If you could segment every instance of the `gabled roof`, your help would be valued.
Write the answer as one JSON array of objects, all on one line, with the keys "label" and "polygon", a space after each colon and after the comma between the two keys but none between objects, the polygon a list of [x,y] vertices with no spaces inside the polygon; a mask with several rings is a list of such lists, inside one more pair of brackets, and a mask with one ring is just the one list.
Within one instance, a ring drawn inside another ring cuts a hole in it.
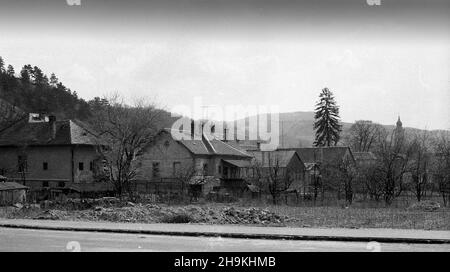
[{"label": "gabled roof", "polygon": [[282,150],[295,150],[298,154],[304,163],[315,163],[319,162],[326,163],[332,163],[340,161],[344,159],[345,154],[349,153],[353,157],[349,147],[343,146],[333,146],[329,147],[319,147],[297,148],[291,148],[279,149]]},{"label": "gabled roof", "polygon": [[29,188],[25,186],[15,182],[0,182],[0,191],[18,190],[25,190]]},{"label": "gabled roof", "polygon": [[86,128],[88,126],[77,120],[66,120],[56,121],[56,132],[55,137],[52,137],[52,131],[51,124],[47,122],[30,123],[27,119],[25,119],[18,122],[12,126],[0,132],[0,146],[37,145],[97,145],[96,135],[90,130]]},{"label": "gabled roof", "polygon": [[[194,155],[212,155],[233,156],[249,158],[252,156],[242,149],[236,146],[231,145],[212,136],[208,138],[207,134],[200,135],[196,135],[199,137],[194,137],[194,139],[190,139],[190,135],[186,132],[181,132],[187,135],[186,136],[185,139],[173,139],[183,145],[186,148]],[[164,129],[163,131],[171,134],[171,129]]]},{"label": "gabled roof", "polygon": [[[293,157],[297,155],[295,150],[276,150],[274,151],[252,151],[250,152],[254,157],[257,162],[262,166],[260,167],[274,167],[276,164],[280,167],[287,167],[293,158]],[[302,161],[301,159],[300,157],[300,161]]]},{"label": "gabled roof", "polygon": [[192,153],[198,155],[210,155],[210,153],[206,146],[205,145],[202,140],[179,140],[178,142],[184,146],[186,148]]}]

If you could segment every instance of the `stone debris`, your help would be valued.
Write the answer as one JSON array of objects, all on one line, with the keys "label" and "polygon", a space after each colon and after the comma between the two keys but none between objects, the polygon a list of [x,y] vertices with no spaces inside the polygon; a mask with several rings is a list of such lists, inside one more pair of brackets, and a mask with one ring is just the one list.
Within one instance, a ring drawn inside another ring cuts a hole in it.
[{"label": "stone debris", "polygon": [[107,206],[96,206],[89,209],[71,210],[62,210],[56,209],[46,210],[34,218],[37,219],[62,220],[108,221],[113,222],[156,223],[191,223],[214,224],[241,224],[270,225],[280,225],[297,220],[286,216],[281,216],[266,209],[256,208],[237,208],[229,206],[201,206],[197,205],[177,206],[170,206],[163,204],[145,204],[147,205],[133,203],[133,205],[127,204],[128,205],[115,207]]}]

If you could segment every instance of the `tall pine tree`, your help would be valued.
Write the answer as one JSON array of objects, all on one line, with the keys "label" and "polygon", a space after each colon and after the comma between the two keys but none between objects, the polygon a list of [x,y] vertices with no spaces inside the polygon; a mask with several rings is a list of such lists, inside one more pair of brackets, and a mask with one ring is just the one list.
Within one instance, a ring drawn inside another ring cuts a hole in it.
[{"label": "tall pine tree", "polygon": [[339,106],[337,106],[336,102],[332,93],[328,88],[324,88],[319,96],[319,102],[317,102],[315,112],[315,121],[314,126],[315,134],[315,139],[314,146],[329,146],[336,145],[340,138],[340,134],[342,127],[340,123],[339,110]]}]

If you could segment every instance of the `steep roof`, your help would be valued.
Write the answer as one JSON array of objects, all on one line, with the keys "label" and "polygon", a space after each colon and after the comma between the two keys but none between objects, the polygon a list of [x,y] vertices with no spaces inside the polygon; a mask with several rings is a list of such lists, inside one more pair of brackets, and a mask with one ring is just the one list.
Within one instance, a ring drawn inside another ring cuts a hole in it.
[{"label": "steep roof", "polygon": [[278,163],[279,167],[287,167],[291,161],[294,156],[296,156],[296,151],[294,150],[277,150],[273,151],[250,151],[250,152],[254,157],[257,162],[261,164],[262,167],[271,167],[275,166],[276,163]]},{"label": "steep roof", "polygon": [[297,148],[293,148],[279,149],[282,150],[293,150],[297,151],[297,152],[304,163],[312,163],[321,162],[330,163],[340,161],[344,158],[345,154],[349,152],[351,156],[352,154],[349,147],[343,146],[334,146],[330,147],[319,147]]},{"label": "steep roof", "polygon": [[56,121],[56,134],[53,138],[51,124],[48,122],[29,123],[27,119],[25,119],[18,122],[12,126],[0,132],[0,146],[32,145],[94,145],[99,144],[93,131],[86,127],[88,126],[77,120],[66,120]]},{"label": "steep roof", "polygon": [[[186,135],[185,139],[173,139],[178,142],[184,146],[192,153],[196,155],[214,155],[233,156],[249,158],[252,156],[238,146],[234,146],[226,142],[220,140],[213,136],[208,137],[206,134],[200,135],[196,135],[199,137],[194,137],[194,139],[190,139],[190,134],[186,132],[180,132]],[[171,134],[171,129],[164,129],[165,132]]]}]

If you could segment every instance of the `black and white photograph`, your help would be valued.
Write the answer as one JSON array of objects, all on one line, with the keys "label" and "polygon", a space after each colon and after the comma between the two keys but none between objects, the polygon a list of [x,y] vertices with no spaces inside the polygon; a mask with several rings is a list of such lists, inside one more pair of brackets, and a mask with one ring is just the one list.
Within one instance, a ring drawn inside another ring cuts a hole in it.
[{"label": "black and white photograph", "polygon": [[0,0],[0,252],[159,252],[172,255],[156,255],[169,271],[219,271],[231,267],[235,271],[284,271],[283,256],[295,259],[302,252],[364,252],[371,256],[378,252],[450,252],[450,1],[446,0],[279,0]]}]

